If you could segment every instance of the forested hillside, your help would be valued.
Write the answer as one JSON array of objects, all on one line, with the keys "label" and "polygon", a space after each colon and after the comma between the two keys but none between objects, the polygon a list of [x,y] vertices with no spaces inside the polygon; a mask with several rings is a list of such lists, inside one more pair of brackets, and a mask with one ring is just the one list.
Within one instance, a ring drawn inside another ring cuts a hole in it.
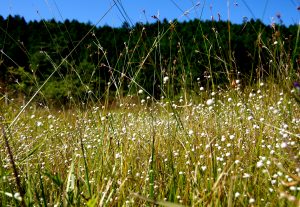
[{"label": "forested hillside", "polygon": [[[169,22],[165,20],[152,24],[137,24],[132,28],[125,22],[122,28],[112,28],[108,26],[95,27],[89,24],[84,24],[74,20],[65,22],[49,21],[39,21],[27,22],[20,16],[10,16],[6,19],[0,16],[0,68],[1,94],[5,93],[12,97],[29,97],[41,86],[51,73],[56,72],[39,93],[39,99],[55,102],[66,103],[70,98],[84,100],[88,98],[100,99],[106,90],[110,90],[112,97],[136,93],[141,87],[156,97],[163,95],[163,91],[169,90],[168,95],[173,97],[180,94],[183,86],[187,90],[197,93],[200,86],[214,87],[219,86],[226,86],[233,80],[237,79],[254,82],[262,78],[266,78],[268,74],[281,75],[286,70],[277,70],[285,67],[289,74],[299,68],[299,48],[296,44],[298,26],[294,25],[287,27],[283,25],[265,25],[259,20],[251,20],[239,25],[221,21],[206,21],[194,20],[187,22]],[[165,76],[170,83],[170,87],[163,89]],[[289,64],[283,66],[283,62]]]}]

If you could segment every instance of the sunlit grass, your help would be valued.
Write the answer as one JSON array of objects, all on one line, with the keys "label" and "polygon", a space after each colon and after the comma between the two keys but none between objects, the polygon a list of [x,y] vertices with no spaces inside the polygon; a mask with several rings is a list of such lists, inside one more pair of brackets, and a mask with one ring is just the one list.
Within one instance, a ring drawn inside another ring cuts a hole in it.
[{"label": "sunlit grass", "polygon": [[[174,206],[300,206],[300,110],[297,91],[290,82],[298,77],[294,70],[295,66],[290,57],[297,58],[298,37],[294,51],[284,51],[284,43],[280,38],[269,40],[271,45],[262,41],[260,32],[257,31],[257,52],[252,56],[258,56],[259,65],[253,65],[253,74],[249,77],[239,72],[239,68],[235,68],[235,58],[232,50],[223,53],[217,29],[212,29],[212,39],[216,41],[217,45],[212,44],[205,36],[200,23],[197,29],[203,37],[204,51],[194,51],[203,54],[210,64],[204,66],[205,70],[202,78],[194,78],[192,74],[188,74],[190,59],[186,56],[183,42],[177,43],[178,55],[173,59],[166,60],[167,69],[163,68],[163,55],[160,49],[160,41],[164,38],[172,38],[176,32],[176,23],[170,23],[169,28],[161,28],[157,21],[157,36],[150,40],[143,40],[144,28],[139,31],[141,37],[136,41],[129,39],[116,64],[110,65],[107,54],[91,28],[65,58],[57,66],[46,51],[42,52],[53,66],[53,73],[42,83],[36,87],[35,93],[22,104],[3,96],[0,100],[1,135],[0,144],[0,206],[149,206],[153,205]],[[99,96],[95,95],[82,80],[76,67],[72,68],[87,91],[86,98],[68,96],[67,105],[56,108],[47,103],[39,104],[33,100],[39,96],[46,97],[42,89],[49,84],[51,77],[60,70],[60,66],[71,59],[74,51],[90,34],[96,42],[101,69],[110,71],[110,78],[105,85],[105,92]],[[151,66],[155,66],[151,75],[157,77],[156,84],[150,83],[154,93],[147,91],[139,79],[149,58],[154,53],[154,59]],[[216,71],[210,63],[212,59],[219,60],[223,71]],[[139,49],[144,41],[153,41],[150,48]],[[269,71],[265,71],[261,56],[268,60]],[[221,73],[225,81],[218,85],[218,79]],[[232,37],[228,26],[229,43]],[[128,51],[128,45],[133,45],[133,50]],[[153,87],[158,87],[157,95]],[[21,183],[16,182],[18,176]]]},{"label": "sunlit grass", "polygon": [[[300,170],[299,155],[299,114],[299,105],[294,101],[289,92],[281,91],[280,86],[263,84],[254,91],[243,93],[237,90],[209,92],[203,91],[212,101],[191,98],[188,104],[183,106],[181,102],[163,100],[156,102],[139,104],[127,103],[109,110],[99,104],[87,110],[76,110],[62,111],[31,107],[25,110],[20,119],[8,132],[8,136],[25,193],[26,204],[57,205],[84,205],[92,203],[111,206],[121,205],[138,206],[146,204],[149,197],[152,201],[167,201],[184,205],[205,206],[209,205],[216,206],[226,205],[245,206],[253,205],[258,206],[274,206],[299,205],[300,192],[299,179]],[[1,202],[8,205],[19,202],[8,195],[17,193],[8,155],[1,139]],[[14,110],[7,110],[4,117],[7,122],[13,118]],[[162,203],[161,205],[170,205],[170,203]],[[9,107],[3,106],[2,111]]]}]

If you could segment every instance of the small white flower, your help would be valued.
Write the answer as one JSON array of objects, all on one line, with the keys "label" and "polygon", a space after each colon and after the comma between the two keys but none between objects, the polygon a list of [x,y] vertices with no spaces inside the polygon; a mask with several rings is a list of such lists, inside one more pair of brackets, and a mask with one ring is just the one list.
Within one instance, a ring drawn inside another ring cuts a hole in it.
[{"label": "small white flower", "polygon": [[255,199],[254,198],[250,198],[249,201],[249,203],[254,203],[255,201]]},{"label": "small white flower", "polygon": [[240,195],[240,193],[238,192],[235,193],[235,198],[239,197]]},{"label": "small white flower", "polygon": [[250,174],[246,173],[244,173],[243,176],[243,178],[249,178],[250,176]]},{"label": "small white flower", "polygon": [[247,118],[249,121],[254,119],[253,118],[252,116],[251,116],[250,116]]},{"label": "small white flower", "polygon": [[143,90],[141,88],[138,92],[138,94],[143,94]]},{"label": "small white flower", "polygon": [[43,125],[42,122],[38,121],[36,123],[37,128],[38,127],[39,127]]},{"label": "small white flower", "polygon": [[256,165],[257,168],[259,168],[263,166],[263,164],[262,160],[259,160]]},{"label": "small white flower", "polygon": [[200,91],[204,91],[204,87],[200,87]]},{"label": "small white flower", "polygon": [[164,84],[168,82],[169,78],[170,77],[166,76],[163,78],[163,82]]},{"label": "small white flower", "polygon": [[118,152],[115,156],[116,159],[120,158],[121,156],[120,152],[119,154]]},{"label": "small white flower", "polygon": [[280,146],[282,148],[286,148],[287,147],[287,143],[283,142],[282,142]]},{"label": "small white flower", "polygon": [[204,171],[208,168],[205,166],[203,166],[201,167],[202,171]]},{"label": "small white flower", "polygon": [[249,96],[251,98],[255,96],[255,94],[254,93],[250,93]]},{"label": "small white flower", "polygon": [[254,124],[253,127],[253,129],[259,129],[260,127],[258,125]]},{"label": "small white flower", "polygon": [[194,130],[189,130],[188,135],[191,136],[192,136],[194,132],[192,131]]},{"label": "small white flower", "polygon": [[227,138],[223,135],[222,134],[221,140],[223,143],[226,139]]},{"label": "small white flower", "polygon": [[14,198],[20,201],[22,201],[22,198],[19,192],[17,192],[14,194]]},{"label": "small white flower", "polygon": [[214,103],[214,100],[212,99],[208,99],[206,103],[209,107],[210,106]]},{"label": "small white flower", "polygon": [[278,41],[274,41],[274,43],[272,44],[277,45],[278,43]]}]

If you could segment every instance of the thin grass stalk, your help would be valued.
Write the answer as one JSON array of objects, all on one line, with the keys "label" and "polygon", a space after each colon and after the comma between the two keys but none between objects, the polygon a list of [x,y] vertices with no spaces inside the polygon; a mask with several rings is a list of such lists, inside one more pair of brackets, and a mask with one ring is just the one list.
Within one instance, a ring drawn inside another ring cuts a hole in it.
[{"label": "thin grass stalk", "polygon": [[86,154],[85,153],[83,140],[81,135],[79,136],[80,138],[80,144],[83,158],[85,171],[85,180],[88,190],[89,195],[89,199],[92,198],[91,185],[90,187],[89,176],[89,172],[86,158]]},{"label": "thin grass stalk", "polygon": [[[10,162],[13,169],[15,179],[17,188],[20,194],[21,200],[20,206],[25,207],[26,205],[24,198],[25,198],[25,192],[21,185],[21,182],[17,168],[14,158],[13,153],[10,146],[9,141],[7,137],[6,131],[4,126],[2,122],[0,124],[4,141],[5,142],[5,146],[7,150],[9,157]],[[1,119],[3,122],[3,117],[0,117],[0,121]]]},{"label": "thin grass stalk", "polygon": [[232,56],[231,41],[231,29],[230,14],[230,0],[227,0],[227,4],[228,16],[227,22],[228,30],[228,49],[229,65],[231,71],[232,68],[232,64],[233,60]]},{"label": "thin grass stalk", "polygon": [[152,135],[151,152],[151,160],[149,172],[149,192],[150,198],[155,200],[155,194],[154,190],[155,180],[155,163],[155,133],[154,120],[155,120],[152,113],[151,112],[152,122]]},{"label": "thin grass stalk", "polygon": [[41,196],[43,203],[44,207],[47,207],[47,199],[45,193],[44,186],[41,174],[40,175],[40,171],[41,169],[39,164],[38,166],[38,173],[40,185],[40,189],[42,194],[42,198]]},{"label": "thin grass stalk", "polygon": [[296,38],[295,47],[293,51],[293,55],[292,62],[293,60],[292,65],[294,63],[296,58],[297,58],[298,53],[297,53],[299,49],[298,45],[299,41],[300,33],[300,21],[298,24],[298,28]]}]

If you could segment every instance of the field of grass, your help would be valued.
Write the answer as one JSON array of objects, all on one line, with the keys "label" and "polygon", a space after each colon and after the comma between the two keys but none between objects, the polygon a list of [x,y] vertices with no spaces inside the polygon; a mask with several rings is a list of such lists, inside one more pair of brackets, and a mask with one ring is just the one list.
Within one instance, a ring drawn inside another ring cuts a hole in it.
[{"label": "field of grass", "polygon": [[[1,188],[0,201],[3,206],[19,205],[38,206],[83,206],[139,206],[157,204],[164,206],[177,206],[181,205],[196,206],[299,206],[300,192],[300,166],[299,139],[300,107],[291,94],[297,91],[287,91],[272,83],[261,83],[254,89],[234,90],[209,92],[203,91],[203,97],[193,97],[188,100],[171,101],[162,99],[156,102],[146,99],[138,103],[128,100],[111,109],[99,104],[84,110],[77,109],[67,110],[52,110],[32,106],[25,109],[13,127],[8,126],[20,110],[17,105],[0,106],[4,119],[1,143],[0,160]],[[10,152],[9,154],[3,138],[10,142]],[[12,155],[17,172],[14,172],[10,155]],[[18,176],[19,183],[15,182]]]},{"label": "field of grass", "polygon": [[[214,57],[225,65],[228,82],[233,81],[231,86],[218,87],[214,80],[213,68],[207,65],[207,71],[210,77],[207,87],[192,83],[192,88],[198,88],[200,92],[196,95],[187,90],[185,79],[189,74],[182,74],[182,92],[168,99],[172,87],[170,79],[162,74],[161,93],[166,96],[156,99],[135,82],[135,73],[130,82],[137,90],[134,94],[118,97],[112,104],[108,90],[101,100],[84,104],[74,103],[60,109],[45,105],[39,105],[33,101],[59,67],[54,64],[54,71],[38,89],[28,102],[7,101],[7,97],[0,97],[1,134],[0,139],[0,206],[190,206],[300,206],[300,95],[298,89],[291,84],[298,79],[290,56],[296,57],[300,26],[294,51],[283,51],[281,47],[274,52],[272,45],[258,44],[258,51],[264,48],[270,61],[274,63],[273,71],[262,78],[263,68],[258,65],[257,79],[246,83],[229,76],[234,61],[233,52]],[[158,35],[145,57],[141,57],[142,66],[150,53],[157,48],[161,37]],[[210,48],[203,52],[210,58]],[[123,80],[112,80],[111,85]],[[285,43],[276,41],[276,45]]]}]

